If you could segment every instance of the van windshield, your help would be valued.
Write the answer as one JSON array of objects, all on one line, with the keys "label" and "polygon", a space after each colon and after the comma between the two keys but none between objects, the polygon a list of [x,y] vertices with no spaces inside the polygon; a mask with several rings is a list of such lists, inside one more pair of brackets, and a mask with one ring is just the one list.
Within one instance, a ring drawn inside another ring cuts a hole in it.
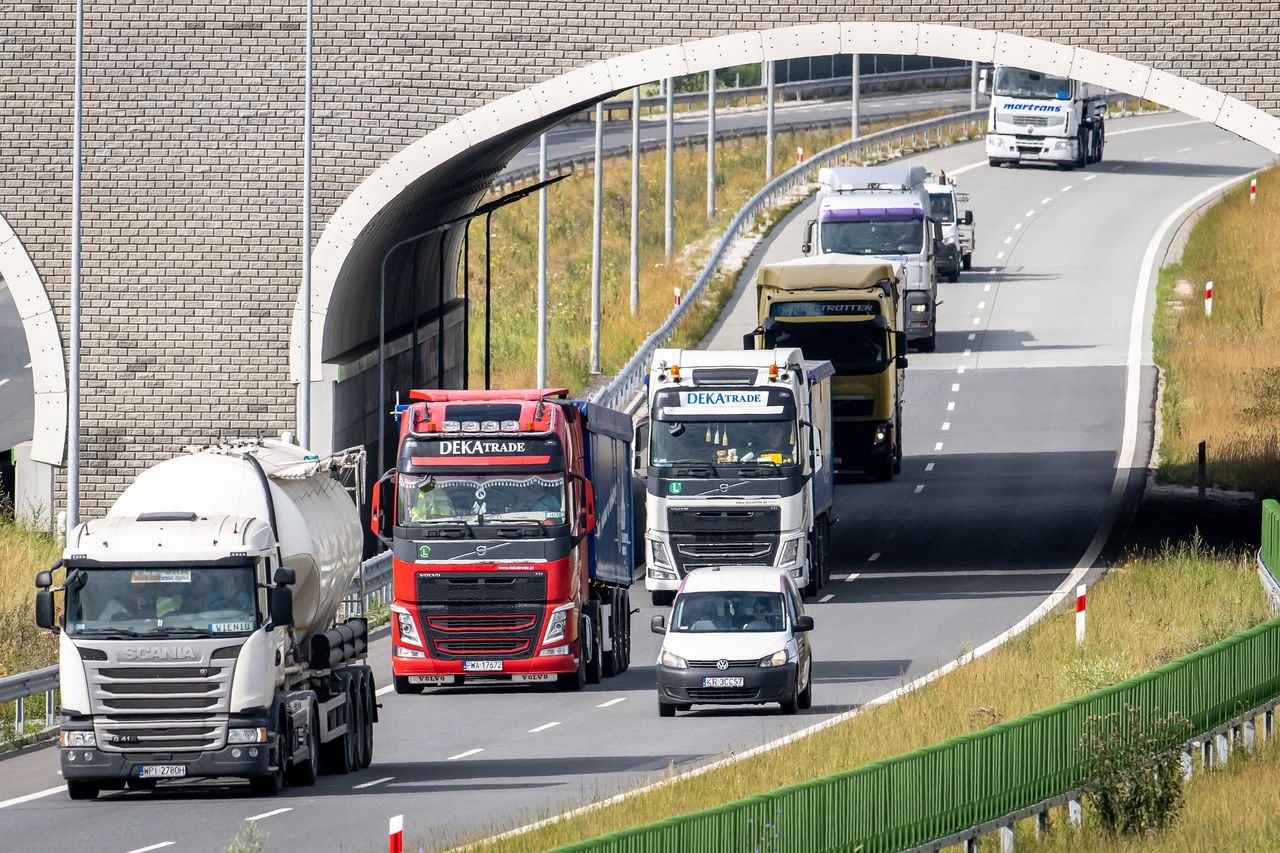
[{"label": "van windshield", "polygon": [[956,219],[953,197],[950,193],[930,193],[930,214],[932,218],[945,222],[952,222]]},{"label": "van windshield", "polygon": [[922,218],[892,218],[878,219],[871,218],[852,221],[827,221],[821,223],[821,249],[824,254],[833,253],[876,256],[889,255],[918,254],[923,248],[924,231]]},{"label": "van windshield", "polygon": [[671,619],[670,631],[676,633],[712,633],[777,632],[785,630],[787,622],[782,594],[751,591],[709,591],[681,593],[676,599]]}]

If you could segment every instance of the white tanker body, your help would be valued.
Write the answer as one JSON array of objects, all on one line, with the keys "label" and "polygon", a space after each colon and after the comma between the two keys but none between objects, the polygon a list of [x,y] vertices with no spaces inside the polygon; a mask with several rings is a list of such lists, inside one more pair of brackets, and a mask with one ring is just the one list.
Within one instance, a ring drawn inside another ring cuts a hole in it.
[{"label": "white tanker body", "polygon": [[53,592],[66,591],[60,628],[61,766],[72,799],[92,798],[105,788],[150,788],[162,779],[223,776],[248,778],[255,794],[275,794],[284,784],[311,785],[319,771],[344,773],[369,764],[376,716],[372,671],[364,664],[367,630],[364,620],[333,621],[360,563],[362,540],[356,505],[336,477],[362,479],[363,455],[357,451],[322,459],[281,440],[208,447],[158,464],[139,475],[104,516],[73,528],[63,557],[67,581],[54,591],[48,572],[38,576],[37,623],[55,627]]}]

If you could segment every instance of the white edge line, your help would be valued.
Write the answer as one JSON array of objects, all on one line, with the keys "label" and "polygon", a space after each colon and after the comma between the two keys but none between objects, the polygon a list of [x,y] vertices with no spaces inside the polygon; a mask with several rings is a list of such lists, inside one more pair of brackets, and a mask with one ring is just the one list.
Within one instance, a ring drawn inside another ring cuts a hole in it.
[{"label": "white edge line", "polygon": [[[458,849],[468,850],[522,834],[609,806],[627,799],[689,779],[760,754],[772,751],[801,738],[832,727],[926,685],[961,666],[983,656],[1024,631],[1058,606],[1088,572],[1108,538],[1119,510],[1117,497],[1122,496],[1136,445],[1137,414],[1146,296],[1150,288],[1156,253],[1166,234],[1185,212],[1212,195],[1258,173],[1254,171],[1211,187],[1177,209],[1162,222],[1148,247],[1140,272],[1131,321],[1126,390],[1125,421],[1121,452],[1117,460],[1108,509],[1101,519],[1093,540],[1076,566],[1054,591],[1016,625],[962,656],[890,692],[874,698],[859,707],[831,717],[781,738],[669,777],[487,838]],[[1126,132],[1200,123],[1193,121],[1131,130]]]},{"label": "white edge line", "polygon": [[63,784],[32,793],[16,797],[6,800],[0,802],[0,809],[21,804],[52,795],[66,790],[66,785]]},{"label": "white edge line", "polygon": [[353,790],[358,790],[365,789],[393,780],[395,776],[388,776],[353,786]]},{"label": "white edge line", "polygon": [[618,697],[607,701],[596,706],[598,708],[605,708],[625,701],[627,697]]},{"label": "white edge line", "polygon": [[388,685],[377,690],[375,696],[382,696],[394,691],[394,685]]},{"label": "white edge line", "polygon": [[820,599],[818,603],[824,603],[828,602],[834,598],[834,594],[828,594]]},{"label": "white edge line", "polygon": [[148,851],[152,851],[172,846],[177,842],[171,841],[166,841],[128,851],[128,853],[148,853]]}]

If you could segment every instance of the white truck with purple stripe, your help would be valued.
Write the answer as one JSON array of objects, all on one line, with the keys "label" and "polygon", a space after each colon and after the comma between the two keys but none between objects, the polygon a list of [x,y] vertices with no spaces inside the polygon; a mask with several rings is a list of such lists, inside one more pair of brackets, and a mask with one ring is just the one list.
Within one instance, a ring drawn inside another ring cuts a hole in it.
[{"label": "white truck with purple stripe", "polygon": [[803,253],[858,255],[878,257],[904,266],[906,275],[902,291],[907,339],[921,352],[932,352],[936,346],[936,312],[938,289],[938,257],[942,247],[941,224],[930,216],[930,200],[925,187],[927,172],[923,166],[902,165],[828,168],[819,171],[818,217],[807,224]]}]

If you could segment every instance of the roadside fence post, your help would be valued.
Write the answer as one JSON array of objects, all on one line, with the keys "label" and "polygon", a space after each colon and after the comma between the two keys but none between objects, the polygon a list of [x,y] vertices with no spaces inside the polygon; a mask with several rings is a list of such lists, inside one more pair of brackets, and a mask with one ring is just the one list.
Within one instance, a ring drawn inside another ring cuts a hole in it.
[{"label": "roadside fence post", "polygon": [[1037,839],[1048,832],[1050,820],[1050,814],[1047,808],[1036,815],[1035,826],[1035,834]]},{"label": "roadside fence post", "polygon": [[974,836],[965,840],[964,845],[964,849],[965,853],[979,853],[980,847],[980,839],[978,836]]},{"label": "roadside fence post", "polygon": [[1257,193],[1257,182],[1256,178],[1252,178],[1250,182],[1250,201],[1252,202],[1256,201]]},{"label": "roadside fence post", "polygon": [[1000,827],[999,833],[1001,853],[1013,853],[1015,846],[1015,831],[1013,822]]},{"label": "roadside fence post", "polygon": [[1068,809],[1069,823],[1074,829],[1079,830],[1082,825],[1082,803],[1081,799],[1077,797],[1068,801]]},{"label": "roadside fence post", "polygon": [[1212,770],[1214,765],[1212,740],[1208,738],[1199,744],[1201,756],[1201,765],[1207,771]]},{"label": "roadside fence post", "polygon": [[1263,739],[1268,740],[1272,738],[1274,733],[1274,709],[1268,709],[1264,714]]},{"label": "roadside fence post", "polygon": [[398,815],[391,818],[389,822],[389,853],[402,853],[403,849],[403,815]]},{"label": "roadside fence post", "polygon": [[1190,748],[1184,748],[1181,752],[1181,766],[1183,783],[1188,782],[1192,779],[1193,769],[1193,760]]},{"label": "roadside fence post", "polygon": [[1206,281],[1205,288],[1205,317],[1212,317],[1213,301],[1213,281]]},{"label": "roadside fence post", "polygon": [[1216,749],[1215,762],[1215,768],[1218,763],[1224,766],[1228,763],[1229,757],[1229,740],[1228,733],[1218,733],[1214,738],[1214,744]]},{"label": "roadside fence post", "polygon": [[1076,641],[1078,645],[1083,645],[1085,641],[1086,621],[1086,584],[1081,584],[1077,586],[1076,601]]},{"label": "roadside fence post", "polygon": [[1242,729],[1242,744],[1245,749],[1250,752],[1254,751],[1256,743],[1256,735],[1255,720],[1251,718],[1244,723]]}]

